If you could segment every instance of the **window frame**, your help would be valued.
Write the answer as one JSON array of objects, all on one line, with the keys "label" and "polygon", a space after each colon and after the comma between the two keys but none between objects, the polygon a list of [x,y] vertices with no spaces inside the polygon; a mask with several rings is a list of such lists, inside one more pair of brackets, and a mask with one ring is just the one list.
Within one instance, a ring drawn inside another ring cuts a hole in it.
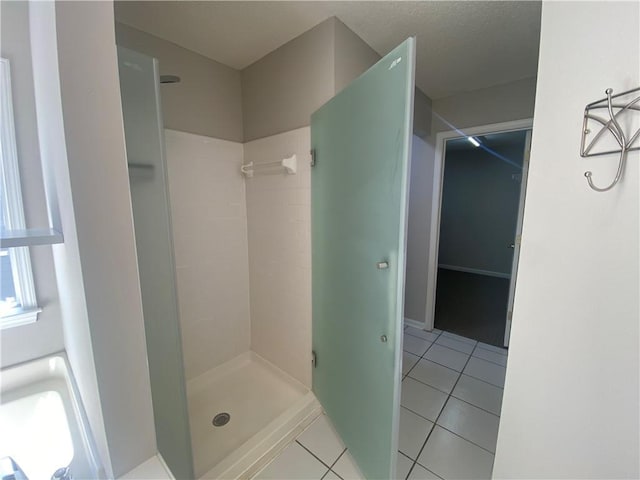
[{"label": "window frame", "polygon": [[[25,231],[26,227],[19,167],[11,86],[11,74],[10,63],[8,59],[0,57],[0,186],[2,190],[2,202],[4,225],[7,231]],[[10,328],[35,322],[41,309],[37,304],[35,285],[29,250],[29,246],[19,246],[7,249],[9,253],[16,296],[19,306],[4,314],[0,314],[0,329]]]}]

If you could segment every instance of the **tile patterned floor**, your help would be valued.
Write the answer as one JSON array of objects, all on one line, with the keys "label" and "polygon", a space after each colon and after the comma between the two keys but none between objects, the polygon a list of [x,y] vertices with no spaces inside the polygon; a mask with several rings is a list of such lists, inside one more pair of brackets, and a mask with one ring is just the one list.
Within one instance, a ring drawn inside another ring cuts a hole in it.
[{"label": "tile patterned floor", "polygon": [[[507,356],[506,350],[453,334],[436,330],[428,332],[406,326],[404,340],[402,393],[401,404],[399,449],[396,479],[420,480],[433,479],[490,479],[497,436]],[[296,479],[356,480],[364,478],[326,416],[322,415],[277,457],[254,478],[261,479]]]}]

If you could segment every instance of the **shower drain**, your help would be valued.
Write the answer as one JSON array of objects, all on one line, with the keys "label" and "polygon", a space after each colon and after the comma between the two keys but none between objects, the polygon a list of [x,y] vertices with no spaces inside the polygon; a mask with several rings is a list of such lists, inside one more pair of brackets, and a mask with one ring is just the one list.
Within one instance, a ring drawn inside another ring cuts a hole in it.
[{"label": "shower drain", "polygon": [[213,426],[218,427],[224,426],[225,425],[229,422],[230,418],[230,414],[225,412],[215,415],[212,421]]}]

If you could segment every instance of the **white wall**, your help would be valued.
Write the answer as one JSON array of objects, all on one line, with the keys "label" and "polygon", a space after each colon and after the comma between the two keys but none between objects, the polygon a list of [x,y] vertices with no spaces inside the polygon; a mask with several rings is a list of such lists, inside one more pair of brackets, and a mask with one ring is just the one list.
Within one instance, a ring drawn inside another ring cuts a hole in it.
[{"label": "white wall", "polygon": [[[242,144],[170,130],[166,130],[167,160],[185,370],[187,381],[250,349],[262,356],[307,386],[311,388],[311,275],[310,238],[310,129],[306,127]],[[259,174],[245,180],[240,173],[241,163],[260,163],[281,159],[294,153],[298,156],[298,174],[286,176],[279,167],[266,174]]]},{"label": "white wall", "polygon": [[276,174],[257,175],[246,180],[249,246],[250,287],[251,293],[251,345],[253,350],[307,386],[311,388],[311,262],[310,185],[310,128],[306,127],[246,143],[244,149],[245,163],[252,162],[257,163],[278,160],[295,153],[298,159],[298,174],[285,176],[279,168]]},{"label": "white wall", "polygon": [[249,287],[249,270],[247,236],[247,214],[244,180],[240,172],[243,156],[243,145],[239,143],[165,129],[170,198],[176,266],[177,284],[186,379],[189,380],[250,349]]},{"label": "white wall", "polygon": [[[42,172],[37,128],[32,65],[28,2],[1,2],[0,7],[1,32],[0,47],[0,55],[10,61],[15,128],[26,223],[29,228],[45,228],[49,226]],[[5,329],[0,333],[1,351],[0,366],[4,367],[59,351],[64,348],[63,335],[51,248],[47,246],[30,247],[30,255],[38,304],[43,310],[38,316],[38,322],[15,328]]]},{"label": "white wall", "polygon": [[604,90],[609,87],[619,92],[640,86],[640,5],[636,2],[547,2],[543,3],[538,85],[534,118],[533,137],[520,264],[504,396],[494,471],[494,478],[636,478],[640,477],[639,404],[639,177],[640,152],[630,153],[624,180],[609,193],[597,193],[589,189],[582,172],[593,168],[595,181],[605,185],[614,177],[617,164],[616,155],[583,160],[578,154],[584,105],[604,97]]},{"label": "white wall", "polygon": [[[65,203],[61,210],[65,223],[65,245],[55,249],[56,261],[63,273],[58,277],[65,333],[65,343],[82,391],[84,403],[95,420],[101,412],[113,475],[117,477],[155,454],[156,447],[139,281],[138,276],[123,128],[114,29],[113,6],[111,2],[60,2],[55,4],[55,12],[62,107],[67,158],[68,178],[60,187]],[[65,159],[57,157],[54,161],[65,163]]]},{"label": "white wall", "polygon": [[[64,331],[64,344],[96,444],[99,456],[108,476],[113,475],[96,374],[83,282],[68,164],[67,160],[59,80],[56,33],[55,4],[51,2],[30,3],[30,19],[34,77],[34,90],[37,112],[38,136],[48,200],[52,206],[54,224],[62,230],[65,236],[65,243],[52,246],[57,284],[61,286],[60,295],[61,320]],[[59,210],[59,216],[54,214]]]}]

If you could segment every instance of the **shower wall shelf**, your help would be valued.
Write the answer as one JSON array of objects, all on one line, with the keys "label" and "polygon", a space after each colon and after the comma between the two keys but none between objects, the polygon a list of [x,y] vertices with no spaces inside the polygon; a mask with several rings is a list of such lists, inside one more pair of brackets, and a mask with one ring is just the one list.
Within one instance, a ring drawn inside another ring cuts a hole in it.
[{"label": "shower wall shelf", "polygon": [[[614,179],[607,187],[599,187],[594,184],[591,171],[586,171],[584,174],[590,187],[595,191],[601,192],[608,191],[620,181],[624,172],[626,156],[629,151],[640,150],[640,87],[613,95],[613,89],[609,88],[605,91],[606,98],[590,103],[585,107],[580,151],[581,157],[588,157],[612,154],[619,154],[618,170]],[[634,122],[636,126],[632,129]]]},{"label": "shower wall shelf", "polygon": [[280,167],[284,169],[285,174],[292,175],[297,173],[297,156],[295,154],[278,161],[267,162],[263,163],[256,163],[252,162],[242,165],[240,169],[242,174],[249,178],[253,177],[255,173],[265,171],[265,173],[277,173],[277,168]]}]

